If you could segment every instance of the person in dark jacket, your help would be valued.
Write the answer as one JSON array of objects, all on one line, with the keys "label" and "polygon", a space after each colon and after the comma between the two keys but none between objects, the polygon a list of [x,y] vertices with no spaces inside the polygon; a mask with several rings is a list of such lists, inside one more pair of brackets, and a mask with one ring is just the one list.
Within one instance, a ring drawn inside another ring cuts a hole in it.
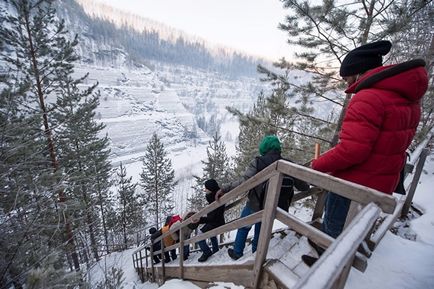
[{"label": "person in dark jacket", "polygon": [[[208,213],[206,217],[202,217],[196,222],[199,224],[206,224],[199,230],[203,233],[207,232],[220,226],[225,224],[224,214],[225,206],[223,205],[212,211]],[[206,240],[199,241],[198,244],[203,254],[201,256],[198,260],[199,262],[203,262],[207,261],[210,256],[215,253],[219,250],[217,237],[213,235],[210,239],[212,245],[212,249],[207,245]],[[215,201],[215,194],[220,188],[216,180],[210,179],[204,182],[207,203],[210,204]]]},{"label": "person in dark jacket", "polygon": [[[159,242],[152,244],[152,248],[153,252],[159,251],[161,248],[161,243]],[[153,238],[152,239],[152,235],[153,235],[157,233],[157,229],[155,227],[151,227],[148,231],[151,236],[151,240],[155,239],[157,237]],[[154,263],[157,264],[160,262],[160,255],[158,254],[154,254],[153,257]],[[146,247],[146,249],[150,251],[150,247]]]},{"label": "person in dark jacket", "polygon": [[[281,154],[281,143],[277,136],[273,135],[270,135],[263,138],[259,146],[260,157],[256,157],[252,160],[241,178],[230,183],[222,185],[222,187],[219,191],[216,196],[217,199],[224,194],[228,192],[255,175],[257,173],[279,159],[282,159]],[[264,184],[261,184],[248,192],[248,200],[241,213],[240,219],[263,209],[264,195]],[[244,249],[248,234],[252,226],[248,226],[239,229],[237,232],[234,244],[234,248],[228,250],[228,253],[231,258],[235,260],[239,259],[243,254]],[[256,251],[260,232],[261,222],[255,224],[255,228],[254,237],[252,243],[252,253]],[[294,178],[292,178],[293,184],[299,190],[304,191],[308,189],[309,185],[304,182]],[[287,210],[292,195],[285,200],[279,198],[280,207],[282,207]],[[293,189],[291,184],[291,191],[293,195]]]}]

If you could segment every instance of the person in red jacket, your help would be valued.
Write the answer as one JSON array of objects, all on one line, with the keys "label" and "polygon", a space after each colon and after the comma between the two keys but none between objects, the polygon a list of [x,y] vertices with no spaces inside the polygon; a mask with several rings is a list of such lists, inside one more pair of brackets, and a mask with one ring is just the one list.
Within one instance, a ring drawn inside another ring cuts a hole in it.
[{"label": "person in red jacket", "polygon": [[[327,173],[339,178],[372,188],[387,194],[392,194],[398,183],[401,170],[405,164],[406,158],[406,152],[416,132],[421,113],[421,99],[426,91],[428,84],[428,79],[424,61],[420,59],[413,60],[395,65],[382,66],[382,57],[388,53],[392,45],[389,41],[379,41],[361,46],[349,52],[341,64],[340,74],[348,84],[347,93],[354,93],[345,114],[337,145],[312,162],[312,169]],[[329,191],[326,201],[322,229],[326,233],[335,238],[342,232],[350,204],[350,200]]]}]

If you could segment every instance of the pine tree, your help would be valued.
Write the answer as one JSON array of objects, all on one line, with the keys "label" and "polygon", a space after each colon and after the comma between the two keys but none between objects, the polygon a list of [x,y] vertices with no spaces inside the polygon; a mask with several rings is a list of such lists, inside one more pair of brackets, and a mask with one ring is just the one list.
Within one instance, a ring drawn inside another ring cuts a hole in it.
[{"label": "pine tree", "polygon": [[422,112],[420,125],[417,134],[415,138],[417,143],[425,138],[426,134],[430,132],[434,127],[434,88],[433,84],[434,80],[434,36],[432,32],[434,31],[434,2],[430,1],[424,8],[416,12],[412,18],[410,23],[399,35],[399,39],[393,44],[396,48],[391,53],[391,59],[395,62],[403,62],[412,59],[420,58],[424,59],[427,65],[428,76],[430,80],[430,84],[426,93],[422,101]]},{"label": "pine tree", "polygon": [[[67,74],[60,80],[55,92],[58,96],[56,104],[57,108],[53,115],[53,119],[56,125],[54,131],[57,137],[59,146],[59,157],[61,161],[61,166],[68,177],[66,191],[75,201],[72,205],[75,212],[75,217],[85,220],[92,250],[95,260],[99,260],[99,237],[102,225],[105,238],[105,246],[108,254],[108,248],[107,231],[104,224],[105,209],[111,205],[108,194],[108,190],[111,183],[109,179],[111,166],[108,160],[110,150],[107,136],[102,138],[97,135],[104,129],[104,124],[95,122],[95,111],[99,104],[99,93],[94,93],[95,85],[83,90],[78,89],[78,85],[88,76],[75,80]],[[75,227],[79,227],[78,221]]]},{"label": "pine tree", "polygon": [[144,157],[142,173],[140,174],[141,178],[141,185],[143,189],[143,194],[142,196],[146,210],[153,218],[152,222],[156,223],[158,227],[164,222],[165,216],[171,214],[174,207],[173,200],[173,191],[176,185],[174,172],[171,161],[167,156],[167,153],[161,140],[155,132],[151,138],[146,148],[146,152]]},{"label": "pine tree", "polygon": [[116,185],[118,189],[118,204],[119,208],[117,216],[118,217],[121,230],[123,236],[124,248],[126,249],[128,246],[128,236],[135,232],[139,227],[147,225],[145,224],[142,214],[142,207],[140,202],[137,196],[136,191],[137,183],[132,183],[132,177],[127,178],[126,170],[122,163],[121,163],[119,168],[117,172],[117,180]]},{"label": "pine tree", "polygon": [[229,157],[227,156],[225,144],[221,139],[221,137],[218,133],[214,133],[213,139],[209,141],[207,149],[207,159],[201,161],[203,168],[203,172],[202,176],[194,176],[196,184],[193,188],[193,193],[187,200],[189,209],[193,211],[198,211],[207,205],[203,189],[204,187],[204,182],[209,179],[215,179],[220,184],[228,182],[231,176],[231,167]]},{"label": "pine tree", "polygon": [[[59,163],[58,146],[53,129],[53,111],[57,108],[47,101],[47,97],[53,93],[59,84],[60,79],[72,72],[73,62],[77,59],[73,49],[77,42],[76,38],[71,41],[67,39],[63,23],[55,19],[55,12],[51,1],[16,0],[8,2],[11,13],[2,13],[1,20],[0,36],[2,45],[1,59],[5,66],[5,70],[9,71],[7,78],[11,91],[8,103],[9,107],[8,127],[13,128],[20,122],[24,127],[14,132],[15,137],[10,140],[9,145],[21,138],[22,145],[15,143],[21,150],[15,159],[17,167],[27,167],[23,180],[18,180],[15,176],[8,174],[16,185],[14,189],[6,186],[7,194],[19,196],[24,193],[32,196],[26,201],[38,205],[29,207],[24,203],[19,204],[25,217],[27,211],[31,211],[34,217],[25,231],[27,235],[33,230],[32,226],[36,220],[56,224],[58,217],[62,220],[60,224],[64,233],[63,239],[67,244],[65,248],[73,263],[74,268],[78,271],[80,267],[70,219],[66,204],[67,196],[61,184],[63,178]],[[34,255],[36,260],[45,253],[46,246],[57,247],[60,240],[56,230],[41,230],[37,238],[49,237],[48,243],[40,240],[45,245],[30,251]],[[5,272],[10,269],[15,258],[25,246],[19,244]],[[25,234],[19,242],[26,242],[32,246]],[[15,181],[24,182],[19,184]]]}]

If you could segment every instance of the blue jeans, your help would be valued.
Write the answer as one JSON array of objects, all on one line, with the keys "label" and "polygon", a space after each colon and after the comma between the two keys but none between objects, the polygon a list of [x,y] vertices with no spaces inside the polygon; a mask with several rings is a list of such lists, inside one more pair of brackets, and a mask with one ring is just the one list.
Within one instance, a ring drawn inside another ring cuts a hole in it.
[{"label": "blue jeans", "polygon": [[[248,234],[252,226],[247,226],[239,229],[238,229],[235,240],[234,245],[234,251],[237,255],[242,256],[243,254],[244,249]],[[253,239],[252,246],[252,250],[253,254],[255,252],[257,248],[260,230],[261,226],[261,222],[255,224],[254,238]],[[250,207],[246,205],[242,210],[240,218],[242,218],[250,215],[254,213],[254,212]]]},{"label": "blue jeans", "polygon": [[184,245],[184,251],[183,255],[184,259],[189,256],[190,250],[190,246],[188,245]]},{"label": "blue jeans", "polygon": [[322,226],[321,228],[323,232],[334,238],[337,238],[343,230],[348,212],[351,200],[331,192],[329,192],[326,197],[324,215]]},{"label": "blue jeans", "polygon": [[199,241],[198,244],[203,253],[207,255],[210,255],[219,251],[218,242],[217,237],[215,236],[210,238],[212,246],[212,252],[209,246],[207,245],[206,240],[207,239]]}]

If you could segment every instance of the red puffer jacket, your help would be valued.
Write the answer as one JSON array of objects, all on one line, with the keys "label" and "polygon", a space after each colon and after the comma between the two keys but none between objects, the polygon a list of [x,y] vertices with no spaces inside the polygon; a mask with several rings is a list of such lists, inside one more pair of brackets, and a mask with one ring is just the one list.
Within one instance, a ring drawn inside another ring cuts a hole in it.
[{"label": "red puffer jacket", "polygon": [[329,173],[336,177],[366,186],[388,194],[393,192],[399,179],[400,171],[404,164],[406,157],[405,152],[414,137],[420,118],[420,101],[427,89],[428,83],[427,73],[424,67],[424,60],[414,60],[397,65],[379,67],[368,72],[360,79],[346,90],[347,93],[356,93],[350,101],[342,126],[339,143],[332,149],[322,155],[312,163],[312,168],[319,171]]}]

